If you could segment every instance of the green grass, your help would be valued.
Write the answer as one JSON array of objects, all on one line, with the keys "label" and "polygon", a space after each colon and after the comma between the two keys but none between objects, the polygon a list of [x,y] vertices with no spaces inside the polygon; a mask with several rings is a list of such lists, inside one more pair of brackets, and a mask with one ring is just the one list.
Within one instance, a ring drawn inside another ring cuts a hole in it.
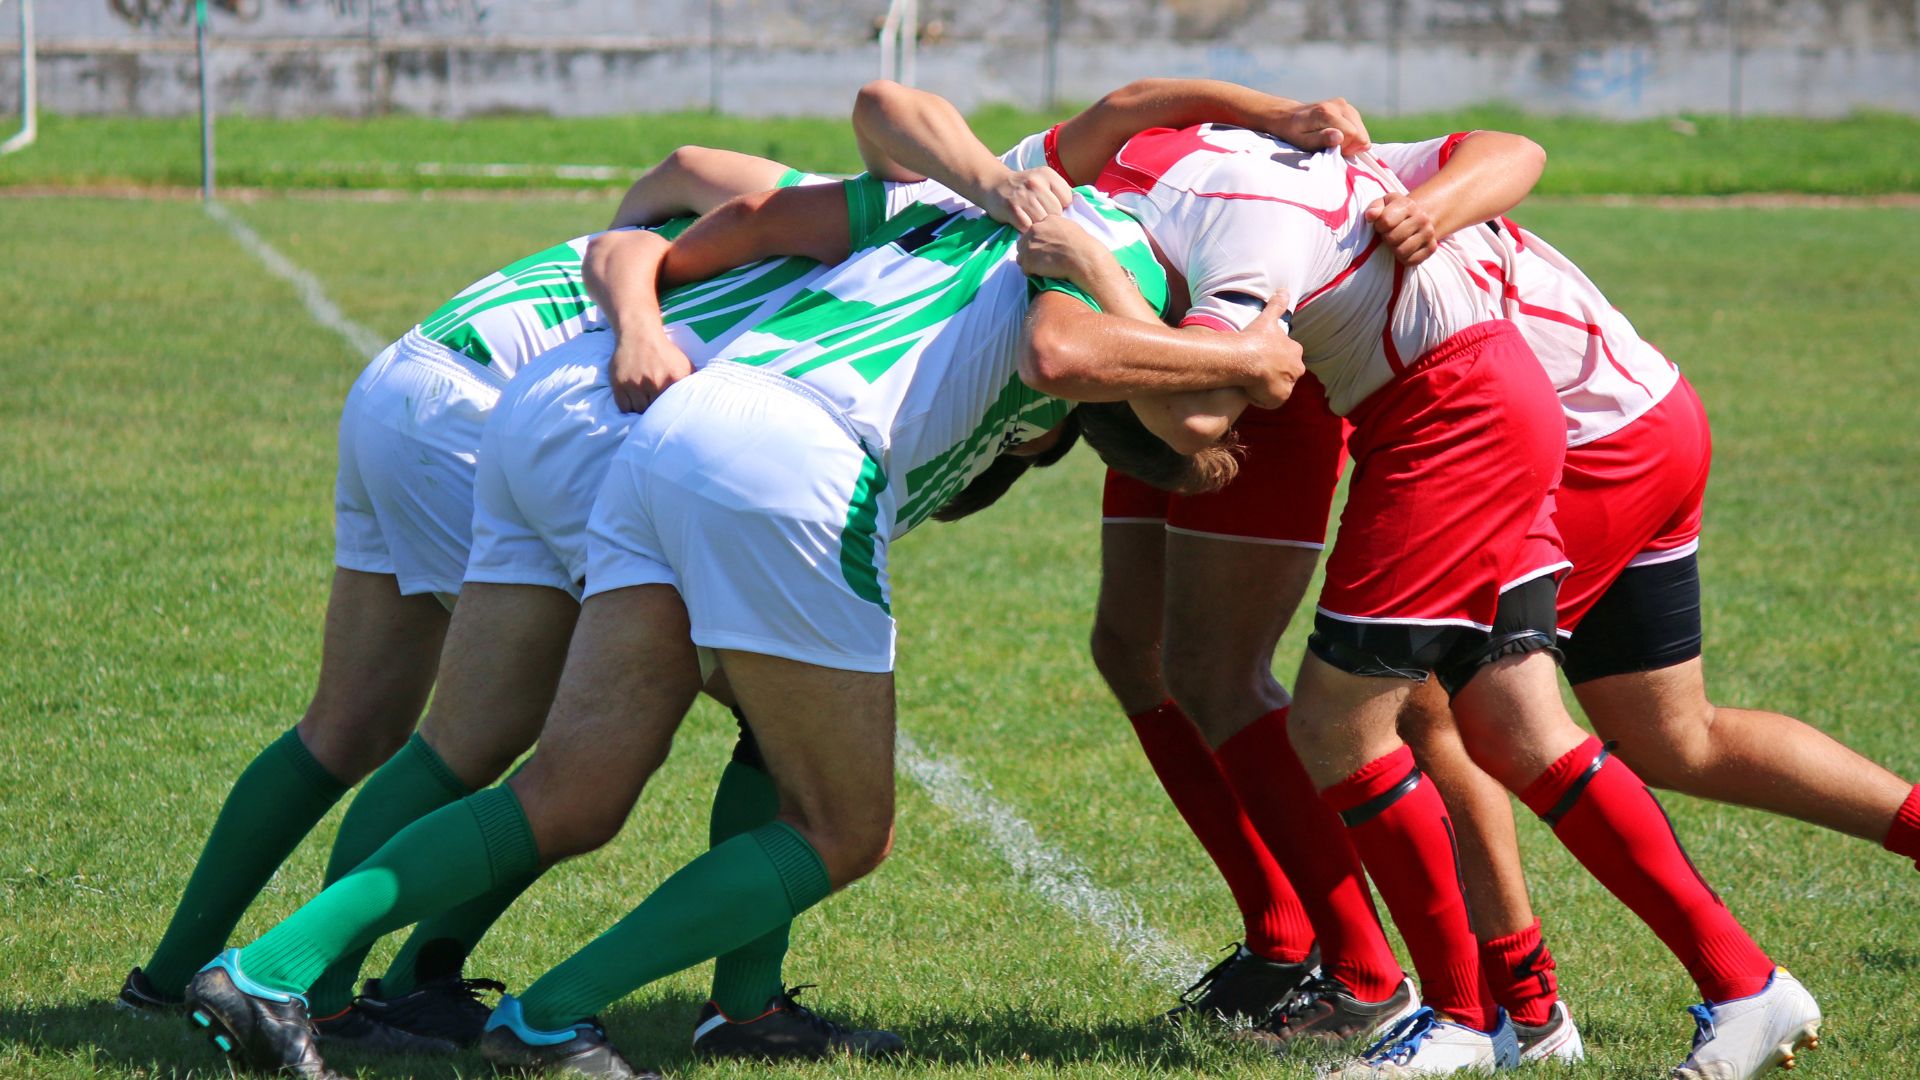
[{"label": "green grass", "polygon": [[[590,164],[641,170],[680,144],[699,143],[744,150],[815,171],[856,171],[859,165],[849,128],[838,118],[745,119],[696,113],[570,119],[524,116],[484,117],[452,121],[417,116],[288,120],[223,117],[216,122],[221,184],[269,188],[604,188],[615,181],[542,176],[421,175],[419,163]],[[1920,117],[1864,113],[1840,120],[1706,117],[1622,123],[1575,117],[1535,117],[1497,108],[1456,113],[1369,119],[1370,130],[1380,139],[1418,139],[1463,129],[1491,127],[1523,132],[1545,145],[1553,162],[1538,190],[1544,194],[1719,194],[1745,192],[1877,194],[1920,191],[1920,167],[1910,150],[1920,139]],[[88,186],[196,186],[201,178],[197,119],[47,117],[35,147],[0,160],[0,187],[29,184]],[[994,107],[974,118],[988,145],[1003,146],[1064,117]]]},{"label": "green grass", "polygon": [[[312,687],[328,573],[334,421],[360,360],[305,317],[294,298],[192,205],[55,199],[0,203],[0,234],[20,257],[0,261],[0,287],[10,299],[0,363],[0,619],[7,657],[0,669],[0,913],[0,1077],[224,1076],[224,1067],[176,1028],[122,1017],[102,1004],[157,938],[226,787],[255,751],[296,719]],[[1704,550],[1711,677],[1719,699],[1799,714],[1907,775],[1920,774],[1911,708],[1920,673],[1913,388],[1920,372],[1911,341],[1920,283],[1891,237],[1920,227],[1911,210],[1653,211],[1561,206],[1530,209],[1524,217],[1579,261],[1698,384],[1714,416],[1718,455]],[[1161,793],[1083,653],[1096,567],[1097,469],[1079,454],[976,520],[919,532],[895,553],[903,725],[927,748],[955,759],[1183,947],[1203,954],[1236,936],[1229,898]],[[788,974],[835,1014],[899,1029],[920,1052],[901,1066],[834,1065],[833,1074],[1053,1077],[1310,1076],[1217,1038],[1171,1036],[1148,1021],[1171,1000],[1095,934],[1032,894],[970,829],[903,781],[897,855],[878,873],[800,922]],[[1697,861],[1755,932],[1823,998],[1830,1037],[1800,1076],[1888,1080],[1920,1075],[1920,968],[1914,867],[1869,845],[1757,813],[1672,796],[1667,802]],[[481,271],[604,220],[606,206],[555,202],[371,204],[269,200],[235,211],[323,283],[350,316],[392,335]],[[1691,986],[1658,944],[1529,820],[1522,841],[1566,989],[1595,1051],[1579,1078],[1660,1076],[1685,1047]],[[725,717],[703,705],[620,841],[542,882],[483,947],[474,968],[520,986],[615,918],[703,843],[705,805],[731,737]],[[618,1043],[674,1071],[731,1079],[764,1070],[694,1064],[684,1048],[704,969],[650,987],[610,1012]],[[316,889],[338,811],[275,880],[236,936],[253,937]],[[475,1059],[420,1066],[426,1076],[485,1075]],[[400,1076],[407,1068],[355,1061],[365,1076]],[[1284,670],[1300,655],[1300,626],[1280,649]]]}]

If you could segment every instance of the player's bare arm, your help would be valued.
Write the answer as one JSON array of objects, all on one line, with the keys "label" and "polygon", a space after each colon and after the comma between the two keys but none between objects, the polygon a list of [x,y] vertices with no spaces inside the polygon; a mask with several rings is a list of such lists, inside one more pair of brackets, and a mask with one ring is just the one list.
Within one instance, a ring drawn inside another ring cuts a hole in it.
[{"label": "player's bare arm", "polygon": [[[1300,346],[1287,336],[1278,319],[1282,308],[1271,304],[1244,332],[1227,335],[1197,327],[1177,329],[1099,312],[1066,295],[1044,294],[1034,300],[1027,323],[1020,368],[1022,379],[1042,393],[1078,401],[1115,401],[1149,395],[1234,388],[1256,403],[1283,403],[1303,369]],[[1210,422],[1202,411],[1154,410],[1141,419],[1179,453],[1195,453],[1218,440],[1228,423]]]},{"label": "player's bare arm", "polygon": [[654,225],[683,214],[703,215],[736,195],[775,188],[789,169],[779,162],[733,151],[691,145],[679,147],[635,182],[623,198],[609,227],[615,229],[638,225]]},{"label": "player's bare arm", "polygon": [[1370,205],[1364,214],[1401,264],[1416,265],[1432,255],[1442,240],[1460,230],[1505,215],[1531,192],[1545,167],[1546,151],[1525,136],[1504,132],[1483,130],[1470,133],[1456,146],[1439,171],[1408,193],[1390,193]]},{"label": "player's bare arm", "polygon": [[1348,156],[1366,150],[1372,143],[1359,113],[1343,98],[1308,104],[1220,80],[1152,78],[1127,83],[1061,125],[1054,155],[1072,183],[1090,183],[1133,134],[1154,127],[1182,128],[1201,123],[1220,123],[1262,131],[1308,151],[1337,147]]},{"label": "player's bare arm", "polygon": [[650,232],[610,232],[597,237],[589,247],[582,272],[590,295],[600,305],[617,340],[608,368],[615,396],[623,411],[641,412],[666,388],[693,371],[690,360],[668,338],[660,314],[659,291],[706,278],[766,258],[791,254],[834,263],[849,255],[848,220],[844,191],[838,184],[755,191],[729,199],[693,225],[673,244]]},{"label": "player's bare arm", "polygon": [[911,182],[933,178],[980,207],[995,220],[1025,231],[1038,221],[1060,212],[1073,197],[1069,184],[1050,168],[1011,170],[977,138],[956,108],[943,97],[882,80],[865,85],[855,99],[854,124],[861,156],[869,174],[884,180]]},{"label": "player's bare arm", "polygon": [[[1205,121],[1236,124],[1275,134],[1309,150],[1338,145],[1353,153],[1371,144],[1357,112],[1342,99],[1308,105],[1216,80],[1142,79],[1114,91],[1061,126],[1058,160],[1069,182],[1089,182],[1128,138],[1147,127],[1188,125]],[[1010,169],[979,140],[958,110],[940,96],[880,79],[861,88],[852,115],[863,159],[872,174],[887,179],[933,178],[974,201],[998,220],[1026,228],[1012,213],[1017,208],[1031,215],[1036,202],[1045,210],[1048,189],[1043,178]]]},{"label": "player's bare arm", "polygon": [[[1156,325],[1161,321],[1108,249],[1091,238],[1083,229],[1063,217],[1044,221],[1022,236],[1019,248],[1020,265],[1029,275],[1070,280],[1087,291],[1106,314]],[[1133,395],[1129,402],[1146,427],[1174,447],[1194,447],[1181,452],[1193,452],[1224,437],[1239,413],[1250,403],[1246,393],[1235,386],[1207,390]]]}]

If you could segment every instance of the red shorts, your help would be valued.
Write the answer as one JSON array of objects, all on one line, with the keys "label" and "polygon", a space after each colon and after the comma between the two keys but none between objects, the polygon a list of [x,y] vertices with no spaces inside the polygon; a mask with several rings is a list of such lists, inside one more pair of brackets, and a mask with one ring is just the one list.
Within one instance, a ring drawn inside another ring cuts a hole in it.
[{"label": "red shorts", "polygon": [[1701,526],[1702,504],[1711,463],[1711,438],[1705,409],[1693,388],[1683,377],[1659,404],[1621,429],[1588,443],[1567,450],[1555,518],[1573,568],[1561,584],[1558,596],[1558,628],[1570,632],[1625,569],[1683,558],[1697,550]]},{"label": "red shorts", "polygon": [[1288,401],[1278,410],[1247,409],[1235,425],[1246,452],[1240,472],[1225,489],[1208,495],[1182,496],[1162,491],[1124,474],[1108,470],[1103,497],[1104,523],[1162,523],[1171,532],[1317,549],[1323,548],[1333,499],[1345,461],[1345,422],[1329,411],[1321,383],[1310,376],[1300,379]]},{"label": "red shorts", "polygon": [[1490,628],[1502,590],[1566,566],[1552,517],[1566,440],[1564,414],[1543,368],[1513,324],[1497,320],[1463,330],[1425,355],[1354,410],[1350,444],[1355,468],[1319,604],[1320,615],[1349,622]]}]

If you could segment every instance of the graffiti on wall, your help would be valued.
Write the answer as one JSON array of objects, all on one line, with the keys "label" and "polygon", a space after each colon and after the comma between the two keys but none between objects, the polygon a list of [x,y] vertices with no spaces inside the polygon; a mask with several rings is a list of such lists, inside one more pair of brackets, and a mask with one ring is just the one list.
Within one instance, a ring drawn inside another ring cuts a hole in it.
[{"label": "graffiti on wall", "polygon": [[[269,19],[308,29],[363,29],[370,24],[407,29],[481,28],[497,10],[534,8],[544,11],[572,7],[577,0],[523,0],[519,4],[498,0],[209,0],[209,11],[225,20],[251,24]],[[110,12],[121,21],[142,28],[173,26],[190,22],[194,16],[196,0],[106,0]]]}]

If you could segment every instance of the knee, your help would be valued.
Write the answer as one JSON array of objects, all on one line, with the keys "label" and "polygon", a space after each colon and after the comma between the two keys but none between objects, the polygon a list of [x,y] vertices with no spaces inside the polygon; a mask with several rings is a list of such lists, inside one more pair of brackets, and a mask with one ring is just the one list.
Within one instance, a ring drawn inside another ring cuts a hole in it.
[{"label": "knee", "polygon": [[1096,618],[1089,640],[1089,651],[1095,667],[1114,694],[1125,703],[1141,696],[1145,684],[1159,684],[1159,637],[1153,629],[1133,626],[1102,614]]},{"label": "knee", "polygon": [[617,807],[614,800],[597,799],[573,802],[555,808],[545,802],[536,804],[522,797],[534,830],[541,856],[548,863],[588,854],[611,842],[624,826],[630,807]]},{"label": "knee", "polygon": [[842,888],[871,873],[880,866],[891,853],[894,835],[891,821],[860,824],[840,824],[822,828],[797,826],[815,849],[827,869],[830,881],[835,889]]},{"label": "knee", "polygon": [[1595,718],[1601,736],[1615,744],[1615,752],[1646,784],[1665,789],[1685,789],[1691,779],[1712,770],[1719,756],[1715,735],[1716,709],[1703,699],[1678,716],[1662,717],[1663,723],[1603,724]]},{"label": "knee", "polygon": [[416,717],[393,715],[391,711],[359,709],[315,698],[298,726],[302,741],[320,764],[336,779],[349,785],[357,783],[385,763],[403,746],[413,731]]}]

